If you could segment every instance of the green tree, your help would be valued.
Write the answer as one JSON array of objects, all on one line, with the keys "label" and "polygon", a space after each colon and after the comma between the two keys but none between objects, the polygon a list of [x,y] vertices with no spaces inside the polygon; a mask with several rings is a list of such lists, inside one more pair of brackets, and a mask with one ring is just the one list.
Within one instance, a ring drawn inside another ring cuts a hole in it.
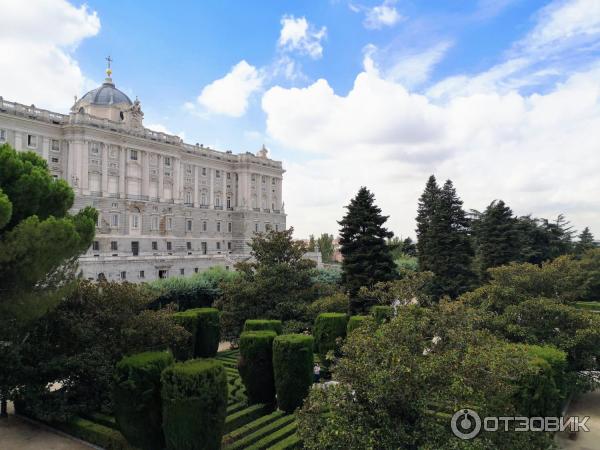
[{"label": "green tree", "polygon": [[417,257],[417,249],[416,245],[410,237],[406,237],[402,242],[402,251],[405,255],[413,257]]},{"label": "green tree", "polygon": [[583,254],[588,250],[594,249],[596,246],[593,235],[590,230],[589,227],[585,227],[583,231],[578,235],[578,240],[575,245],[575,253],[579,255]]},{"label": "green tree", "polygon": [[0,398],[5,398],[20,376],[18,372],[19,358],[10,358],[21,353],[20,348],[24,334],[20,332],[27,323],[39,317],[60,300],[62,290],[75,275],[77,257],[90,246],[94,236],[97,213],[93,208],[85,208],[75,215],[71,215],[67,212],[73,205],[74,193],[65,181],[54,179],[49,172],[46,161],[33,152],[17,152],[8,145],[0,145],[0,340],[3,346],[2,359],[9,358],[2,366],[6,368],[0,376]]},{"label": "green tree", "polygon": [[397,278],[397,273],[390,249],[386,243],[386,239],[392,238],[394,234],[383,226],[389,217],[381,215],[381,210],[374,202],[374,195],[365,187],[361,187],[357,194],[346,207],[347,212],[343,219],[337,223],[341,226],[340,233],[341,252],[344,258],[342,264],[342,283],[350,294],[351,300],[350,309],[351,313],[358,313],[363,311],[363,306],[360,302],[352,301],[361,286],[370,286],[379,281],[387,281]]},{"label": "green tree", "polygon": [[223,292],[222,296],[214,305],[222,311],[222,338],[237,341],[244,323],[247,319],[275,319],[285,321],[304,321],[304,326],[310,326],[306,319],[308,305],[319,296],[314,279],[316,275],[314,262],[303,258],[307,248],[304,243],[292,239],[293,228],[281,231],[270,231],[254,235],[250,244],[252,260],[235,264],[239,276],[223,282],[221,286]]},{"label": "green tree", "polygon": [[477,219],[473,221],[473,230],[477,248],[476,253],[481,279],[487,279],[487,269],[503,265],[515,261],[519,261],[520,257],[519,235],[518,231],[516,218],[513,217],[512,210],[501,200],[492,202],[483,213],[478,215]]},{"label": "green tree", "polygon": [[317,244],[319,249],[321,253],[323,262],[330,262],[334,251],[333,242],[333,235],[328,234],[324,232],[317,240]]},{"label": "green tree", "polygon": [[470,289],[474,284],[476,278],[472,268],[472,262],[474,253],[470,236],[470,222],[462,208],[462,204],[451,181],[447,180],[442,189],[438,187],[434,176],[430,176],[419,202],[417,219],[418,253],[420,270],[433,272],[434,278],[431,284],[432,294],[437,298],[447,295],[454,298]]},{"label": "green tree", "polygon": [[315,238],[313,234],[312,233],[309,237],[309,242],[307,246],[307,251],[312,252],[314,252],[316,247],[315,246]]}]

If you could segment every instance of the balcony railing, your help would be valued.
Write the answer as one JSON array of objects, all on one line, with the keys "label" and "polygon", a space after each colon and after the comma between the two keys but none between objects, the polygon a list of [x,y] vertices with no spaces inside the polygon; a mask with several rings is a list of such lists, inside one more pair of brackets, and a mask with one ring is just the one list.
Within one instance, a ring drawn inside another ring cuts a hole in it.
[{"label": "balcony railing", "polygon": [[215,205],[214,208],[216,210],[223,210],[223,208],[224,207],[220,206]]},{"label": "balcony railing", "polygon": [[253,211],[258,212],[260,212],[260,208],[253,208]]},{"label": "balcony railing", "polygon": [[206,205],[203,204],[199,205],[199,208],[204,209],[208,209],[209,207],[209,205]]}]

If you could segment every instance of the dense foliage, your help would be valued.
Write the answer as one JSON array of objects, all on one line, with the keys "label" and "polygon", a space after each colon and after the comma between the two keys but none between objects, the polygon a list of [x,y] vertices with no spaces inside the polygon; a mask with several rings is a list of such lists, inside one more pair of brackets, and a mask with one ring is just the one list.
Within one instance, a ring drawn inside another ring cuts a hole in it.
[{"label": "dense foliage", "polygon": [[273,343],[273,364],[278,408],[289,413],[301,406],[304,399],[307,395],[313,380],[313,354],[314,340],[311,336],[300,334],[277,335]]},{"label": "dense foliage", "polygon": [[228,340],[237,340],[246,319],[276,319],[284,322],[293,321],[299,322],[299,328],[307,327],[309,322],[306,320],[307,308],[310,303],[321,295],[324,286],[314,281],[315,262],[302,258],[307,250],[304,244],[292,239],[293,229],[278,231],[271,230],[264,234],[260,232],[254,236],[251,244],[253,260],[236,264],[239,276],[222,284],[223,295],[216,305],[222,312],[223,337]]},{"label": "dense foliage", "polygon": [[162,431],[161,374],[165,368],[174,363],[174,357],[168,352],[145,352],[123,358],[116,366],[114,388],[114,415],[120,431],[131,445],[142,450],[162,450],[164,446],[164,437]]},{"label": "dense foliage", "polygon": [[23,366],[19,373],[18,397],[24,400],[32,414],[44,420],[64,420],[76,414],[103,410],[112,411],[111,395],[114,367],[123,356],[144,351],[171,349],[175,351],[187,345],[191,335],[181,327],[173,324],[171,310],[152,311],[145,309],[154,297],[141,287],[126,283],[96,283],[81,281],[57,307],[28,328],[28,337],[21,354]]},{"label": "dense foliage", "polygon": [[238,364],[239,373],[246,388],[246,392],[250,403],[259,403],[272,404],[275,400],[275,387],[273,367],[273,342],[277,334],[273,331],[262,330],[264,331],[247,331],[241,334],[240,339],[240,358]]},{"label": "dense foliage", "polygon": [[350,313],[363,313],[366,307],[356,300],[356,295],[362,286],[369,287],[380,281],[388,281],[396,278],[396,271],[390,247],[385,240],[393,237],[393,233],[383,226],[389,217],[381,215],[381,210],[374,202],[374,195],[366,187],[362,187],[357,194],[346,207],[347,212],[340,222],[340,238],[341,252],[343,256],[342,269],[342,284],[351,296]]},{"label": "dense foliage", "polygon": [[228,392],[226,371],[221,363],[213,359],[197,359],[175,364],[165,369],[161,376],[163,413],[163,430],[165,437],[167,450],[217,450],[221,448],[221,443],[225,422]]},{"label": "dense foliage", "polygon": [[183,360],[189,357],[212,357],[216,355],[220,339],[220,326],[219,311],[215,308],[195,308],[173,314],[173,320],[187,330],[192,336],[189,349],[186,351],[176,355],[179,359]]}]

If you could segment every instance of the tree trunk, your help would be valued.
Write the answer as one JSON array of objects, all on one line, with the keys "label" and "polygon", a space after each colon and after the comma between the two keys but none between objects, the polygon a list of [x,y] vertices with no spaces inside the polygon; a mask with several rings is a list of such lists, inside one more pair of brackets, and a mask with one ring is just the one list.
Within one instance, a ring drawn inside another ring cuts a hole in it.
[{"label": "tree trunk", "polygon": [[6,418],[8,417],[7,410],[7,401],[5,397],[2,397],[0,400],[0,418]]}]

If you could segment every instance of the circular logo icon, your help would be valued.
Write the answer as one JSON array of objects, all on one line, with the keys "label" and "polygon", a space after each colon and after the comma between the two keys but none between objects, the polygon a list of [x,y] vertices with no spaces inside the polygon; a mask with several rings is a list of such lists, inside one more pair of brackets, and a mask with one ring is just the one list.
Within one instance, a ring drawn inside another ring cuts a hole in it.
[{"label": "circular logo icon", "polygon": [[481,419],[477,413],[470,409],[463,409],[456,412],[451,419],[451,428],[454,435],[463,440],[468,440],[477,436],[481,430]]}]

